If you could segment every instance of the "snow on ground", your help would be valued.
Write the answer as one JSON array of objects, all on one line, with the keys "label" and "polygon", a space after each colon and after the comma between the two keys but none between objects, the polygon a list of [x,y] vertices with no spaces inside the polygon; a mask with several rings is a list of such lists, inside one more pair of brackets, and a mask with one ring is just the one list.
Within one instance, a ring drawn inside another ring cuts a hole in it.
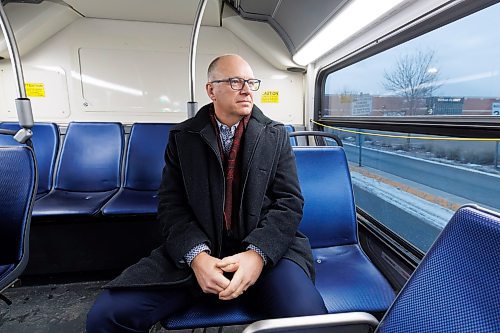
[{"label": "snow on ground", "polygon": [[351,174],[353,185],[358,187],[405,211],[406,212],[430,224],[439,228],[443,228],[450,219],[454,212],[437,204],[430,202],[412,194],[406,192],[400,189],[372,178],[368,177],[356,172],[351,172]]}]

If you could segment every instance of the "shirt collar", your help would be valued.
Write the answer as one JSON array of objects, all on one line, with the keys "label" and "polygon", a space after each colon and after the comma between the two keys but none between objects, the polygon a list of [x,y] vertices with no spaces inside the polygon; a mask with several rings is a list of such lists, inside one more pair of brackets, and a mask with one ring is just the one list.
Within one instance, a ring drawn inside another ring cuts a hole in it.
[{"label": "shirt collar", "polygon": [[[241,121],[241,120],[239,121],[235,124],[230,127],[230,129],[233,135],[234,135],[235,132],[238,126]],[[226,125],[221,123],[217,118],[216,116],[215,119],[217,123],[218,128],[220,129],[222,125],[223,126],[228,126]]]}]

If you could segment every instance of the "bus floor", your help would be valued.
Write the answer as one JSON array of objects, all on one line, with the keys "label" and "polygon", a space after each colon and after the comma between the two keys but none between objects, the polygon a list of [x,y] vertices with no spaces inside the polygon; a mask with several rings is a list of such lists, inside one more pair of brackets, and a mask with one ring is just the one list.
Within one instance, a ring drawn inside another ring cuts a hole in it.
[{"label": "bus floor", "polygon": [[[24,286],[7,289],[4,293],[13,303],[9,306],[0,300],[0,333],[85,333],[86,315],[100,291],[100,287],[107,281],[91,281],[89,282],[65,283]],[[166,330],[157,325],[149,332],[162,333],[188,333],[192,330]],[[239,333],[247,326],[228,326],[223,329],[223,333]],[[208,328],[206,333],[218,332],[218,328]],[[194,331],[203,333],[203,329],[199,328]]]}]

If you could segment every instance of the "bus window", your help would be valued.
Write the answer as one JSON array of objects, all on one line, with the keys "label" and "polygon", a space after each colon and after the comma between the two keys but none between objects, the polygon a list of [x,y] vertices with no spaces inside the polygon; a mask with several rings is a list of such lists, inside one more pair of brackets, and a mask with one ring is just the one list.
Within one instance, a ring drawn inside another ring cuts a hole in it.
[{"label": "bus window", "polygon": [[319,123],[330,124],[327,120],[343,118],[372,124],[368,129],[325,125],[324,129],[342,137],[351,167],[355,195],[358,207],[421,250],[426,251],[457,208],[464,203],[474,203],[496,210],[500,210],[500,156],[499,142],[493,138],[478,138],[466,132],[460,134],[458,138],[448,132],[437,135],[419,127],[420,131],[400,133],[374,130],[374,124],[390,120],[397,123],[411,119],[432,126],[446,121],[462,122],[477,118],[482,124],[498,122],[500,118],[500,80],[500,47],[495,22],[500,13],[500,4],[496,4],[459,20],[361,61],[328,74],[324,82]]}]

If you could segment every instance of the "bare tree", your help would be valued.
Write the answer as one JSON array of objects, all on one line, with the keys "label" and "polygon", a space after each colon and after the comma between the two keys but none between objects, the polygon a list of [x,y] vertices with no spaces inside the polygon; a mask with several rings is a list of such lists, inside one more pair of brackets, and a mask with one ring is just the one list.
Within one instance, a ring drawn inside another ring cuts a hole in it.
[{"label": "bare tree", "polygon": [[415,115],[420,101],[428,97],[432,96],[433,92],[439,88],[437,70],[431,66],[435,60],[435,51],[430,51],[426,52],[418,51],[416,53],[403,55],[398,58],[394,70],[390,72],[384,71],[384,80],[383,85],[386,90],[391,91],[400,96],[405,97],[408,104],[409,115]]}]

